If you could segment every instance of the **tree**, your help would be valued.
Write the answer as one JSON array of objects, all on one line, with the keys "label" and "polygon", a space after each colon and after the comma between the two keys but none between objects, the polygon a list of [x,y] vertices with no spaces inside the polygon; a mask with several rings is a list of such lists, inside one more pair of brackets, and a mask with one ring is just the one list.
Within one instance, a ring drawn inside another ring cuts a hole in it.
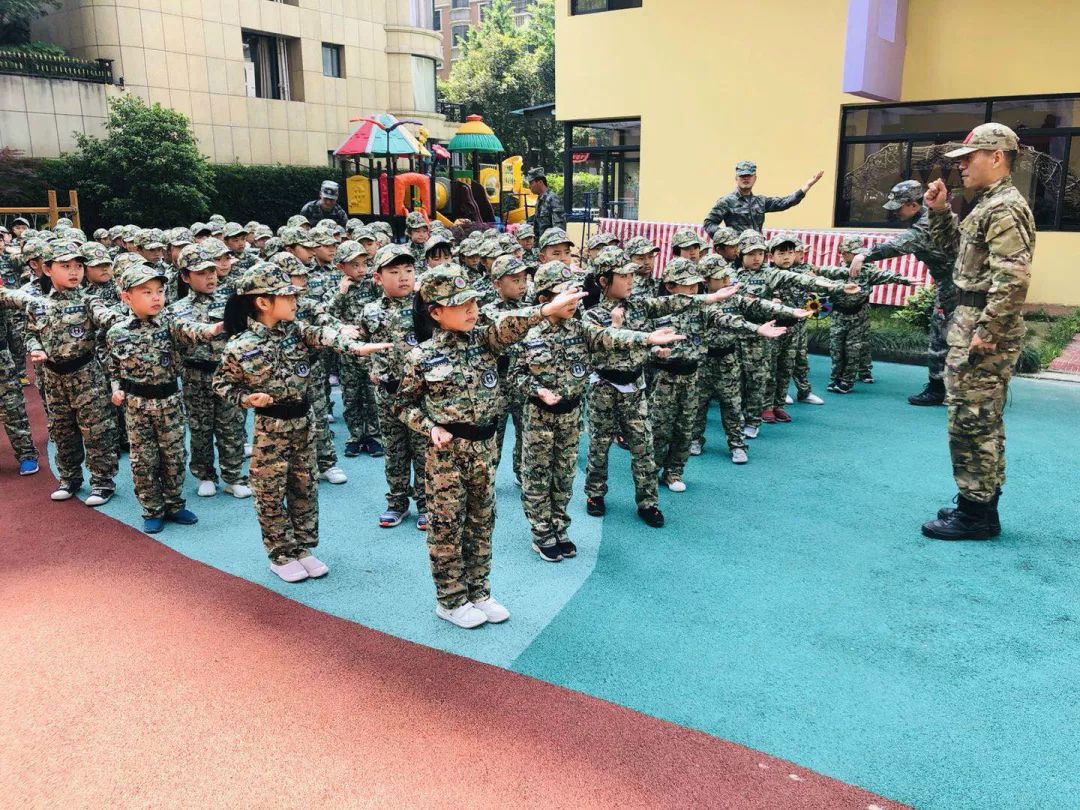
[{"label": "tree", "polygon": [[0,46],[7,45],[24,44],[29,42],[30,26],[32,21],[45,14],[51,9],[58,9],[63,4],[58,0],[0,0]]},{"label": "tree", "polygon": [[138,96],[126,95],[110,102],[105,138],[77,134],[78,152],[65,157],[69,176],[77,179],[77,186],[105,223],[131,222],[148,226],[191,221],[208,214],[210,196],[214,194],[213,176],[206,157],[200,153],[187,119],[183,114],[156,104],[149,106]]}]

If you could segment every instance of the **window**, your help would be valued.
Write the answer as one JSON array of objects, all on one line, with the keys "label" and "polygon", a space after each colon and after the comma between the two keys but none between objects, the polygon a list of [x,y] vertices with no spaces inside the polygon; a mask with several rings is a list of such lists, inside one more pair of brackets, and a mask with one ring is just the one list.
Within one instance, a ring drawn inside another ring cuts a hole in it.
[{"label": "window", "polygon": [[468,36],[469,26],[465,25],[457,25],[452,27],[452,38],[451,43],[453,47],[460,47],[461,42]]},{"label": "window", "polygon": [[283,38],[241,31],[247,95],[251,97],[286,100],[297,97],[290,92],[289,48],[286,40]]},{"label": "window", "polygon": [[420,112],[436,112],[436,71],[435,60],[427,57],[411,56],[412,67],[413,109]]},{"label": "window", "polygon": [[335,78],[343,78],[343,46],[335,44],[322,43],[322,72],[324,76]]},{"label": "window", "polygon": [[430,30],[438,27],[433,25],[434,7],[434,0],[409,0],[410,14],[410,22],[413,27]]},{"label": "window", "polygon": [[634,8],[640,8],[642,5],[642,0],[571,0],[571,15],[620,10]]},{"label": "window", "polygon": [[433,13],[433,22],[432,26],[433,30],[438,31],[442,30],[442,10],[435,10]]},{"label": "window", "polygon": [[469,0],[451,0],[451,9],[465,9],[469,8]]},{"label": "window", "polygon": [[842,107],[837,194],[833,221],[837,227],[898,227],[882,207],[892,186],[904,179],[915,179],[925,184],[941,177],[951,192],[954,210],[962,217],[970,208],[972,195],[964,190],[956,165],[943,154],[977,125],[993,120],[1012,127],[1020,137],[1021,149],[1013,168],[1013,181],[1030,204],[1038,229],[1080,231],[1080,119],[1080,96],[992,98],[908,104],[854,105]]},{"label": "window", "polygon": [[[566,141],[566,158],[571,164],[570,181],[564,188],[564,194],[570,197],[569,218],[573,221],[594,221],[599,217],[634,219],[638,217],[640,165],[640,119],[563,123]],[[574,182],[574,177],[584,174],[592,175],[591,182]],[[566,176],[568,167],[564,164],[562,173]]]}]

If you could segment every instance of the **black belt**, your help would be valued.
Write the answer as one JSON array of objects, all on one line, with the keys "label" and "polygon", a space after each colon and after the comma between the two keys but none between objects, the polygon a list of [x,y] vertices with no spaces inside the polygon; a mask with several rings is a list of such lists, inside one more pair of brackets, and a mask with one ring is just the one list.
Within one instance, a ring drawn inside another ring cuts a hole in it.
[{"label": "black belt", "polygon": [[175,380],[168,383],[160,384],[143,384],[128,380],[121,379],[119,382],[120,389],[126,393],[144,398],[157,399],[164,399],[179,392],[179,386]]},{"label": "black belt", "polygon": [[726,357],[734,353],[738,350],[738,345],[736,344],[726,347],[709,347],[707,350],[707,356],[711,358],[721,358]]},{"label": "black belt", "polygon": [[70,360],[62,361],[45,360],[45,364],[47,368],[56,373],[65,375],[70,374],[82,368],[90,363],[93,358],[93,352]]},{"label": "black belt", "polygon": [[506,375],[509,369],[510,358],[507,354],[497,356],[496,363],[499,374]]},{"label": "black belt", "polygon": [[219,366],[219,362],[208,360],[186,359],[183,362],[185,367],[209,373],[215,373]]},{"label": "black belt", "polygon": [[979,292],[961,291],[958,299],[957,306],[964,306],[974,307],[982,309],[985,308],[987,301],[987,292]]},{"label": "black belt", "polygon": [[306,398],[298,401],[285,401],[267,406],[263,407],[256,407],[255,411],[257,415],[265,416],[278,419],[296,419],[304,417],[310,412],[310,403]]},{"label": "black belt", "polygon": [[452,434],[455,438],[459,438],[471,441],[483,441],[493,437],[496,433],[496,427],[495,423],[491,423],[482,425],[477,425],[466,423],[446,423],[438,425]]},{"label": "black belt", "polygon": [[628,385],[637,381],[642,372],[641,368],[637,368],[632,370],[602,369],[599,368],[594,370],[600,378],[608,382],[618,385]]},{"label": "black belt", "polygon": [[389,378],[386,380],[380,380],[380,386],[386,391],[391,394],[396,394],[400,384],[400,380],[395,378]]},{"label": "black belt", "polygon": [[834,311],[842,314],[851,315],[858,314],[866,304],[860,304],[856,305],[852,304],[843,304],[835,302],[834,301],[833,306]]},{"label": "black belt", "polygon": [[546,412],[554,414],[566,414],[571,412],[579,406],[580,402],[580,397],[565,398],[561,399],[554,405],[550,405],[537,397],[530,397],[529,402],[539,409]]},{"label": "black belt", "polygon": [[671,361],[659,362],[654,363],[655,367],[661,370],[666,371],[677,376],[688,376],[694,373],[698,370],[698,363],[693,361]]}]

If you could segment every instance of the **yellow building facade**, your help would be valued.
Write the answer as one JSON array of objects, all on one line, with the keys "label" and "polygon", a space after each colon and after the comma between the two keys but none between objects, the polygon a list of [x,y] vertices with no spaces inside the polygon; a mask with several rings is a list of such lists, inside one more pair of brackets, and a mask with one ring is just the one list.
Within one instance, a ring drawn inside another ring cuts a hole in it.
[{"label": "yellow building facade", "polygon": [[[641,0],[640,7],[594,13],[572,13],[573,0],[558,1],[556,117],[586,133],[589,122],[640,121],[633,174],[636,219],[700,222],[716,199],[733,188],[735,162],[748,159],[758,162],[757,194],[788,195],[819,168],[826,174],[799,206],[768,217],[768,225],[801,228],[864,227],[849,220],[858,214],[843,183],[901,180],[937,140],[931,134],[896,147],[901,156],[890,171],[883,144],[842,143],[842,134],[860,136],[857,120],[892,117],[843,111],[845,105],[869,105],[868,99],[844,93],[849,0],[816,0],[812,3],[773,0],[721,5],[693,0]],[[1048,176],[1031,184],[1043,196],[1045,227],[1040,227],[1029,303],[1080,305],[1080,216],[1077,185],[1080,163],[1080,121],[1080,54],[1070,42],[1080,21],[1080,5],[1031,3],[1022,8],[996,0],[909,0],[899,102],[928,102],[912,112],[928,114],[945,129],[966,129],[985,98],[1077,94],[1077,100],[1053,98],[1046,102],[1002,101],[995,109],[1016,108],[1018,121],[1050,110],[1055,128],[1032,140],[1049,153],[1032,169]],[[887,187],[863,190],[865,199],[887,195]],[[579,163],[591,155],[579,152],[575,134],[573,159]],[[932,106],[960,98],[966,105]]]}]

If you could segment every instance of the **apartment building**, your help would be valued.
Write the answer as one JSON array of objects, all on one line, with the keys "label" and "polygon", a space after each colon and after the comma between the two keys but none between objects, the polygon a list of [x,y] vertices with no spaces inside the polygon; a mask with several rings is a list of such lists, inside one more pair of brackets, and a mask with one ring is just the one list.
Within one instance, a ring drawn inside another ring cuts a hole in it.
[{"label": "apartment building", "polygon": [[[442,34],[442,43],[438,74],[441,79],[448,79],[452,65],[461,55],[460,43],[470,29],[476,28],[483,20],[486,9],[490,6],[492,0],[434,0],[434,13],[433,28]],[[528,22],[531,16],[529,8],[533,0],[513,0],[514,16],[515,23],[520,27]]]}]

